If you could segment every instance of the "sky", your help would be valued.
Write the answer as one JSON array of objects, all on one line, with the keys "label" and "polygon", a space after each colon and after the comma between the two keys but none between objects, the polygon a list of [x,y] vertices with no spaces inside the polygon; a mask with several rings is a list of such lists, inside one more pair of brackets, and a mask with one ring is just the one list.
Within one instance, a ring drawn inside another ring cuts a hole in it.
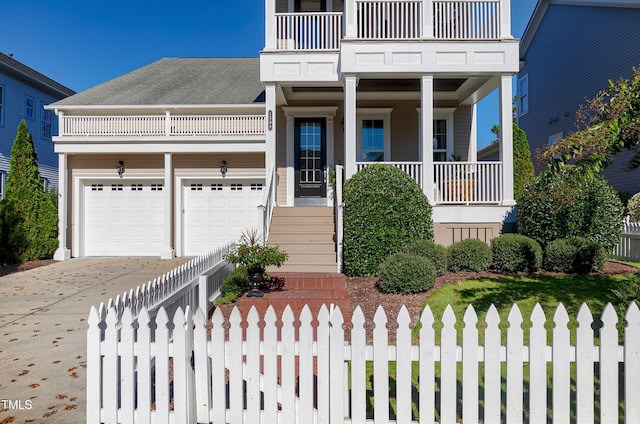
[{"label": "sky", "polygon": [[[13,54],[15,59],[77,92],[85,90],[165,57],[257,57],[264,46],[264,0],[184,0],[180,2],[163,0],[150,1],[144,0],[0,0],[0,53]],[[485,147],[494,137],[489,128],[498,123],[498,98],[495,92],[483,99],[478,108],[479,147]],[[511,0],[512,35],[520,39],[538,0]]]}]

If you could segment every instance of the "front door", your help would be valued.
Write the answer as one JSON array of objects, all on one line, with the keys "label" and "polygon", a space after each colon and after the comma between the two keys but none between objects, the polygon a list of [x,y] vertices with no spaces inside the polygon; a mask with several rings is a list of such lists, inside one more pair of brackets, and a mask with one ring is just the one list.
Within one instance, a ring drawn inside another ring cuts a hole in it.
[{"label": "front door", "polygon": [[326,118],[298,118],[295,122],[295,185],[295,197],[318,198],[326,197],[326,178],[325,174],[326,162]]}]

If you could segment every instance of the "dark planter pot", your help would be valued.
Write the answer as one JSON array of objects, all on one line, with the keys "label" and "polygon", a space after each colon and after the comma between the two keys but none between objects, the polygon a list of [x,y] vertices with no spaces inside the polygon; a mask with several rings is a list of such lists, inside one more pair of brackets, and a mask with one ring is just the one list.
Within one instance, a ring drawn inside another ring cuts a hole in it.
[{"label": "dark planter pot", "polygon": [[249,273],[249,277],[251,285],[251,289],[247,292],[247,297],[263,297],[264,293],[259,289],[260,286],[263,281],[263,277],[264,271],[253,271]]}]

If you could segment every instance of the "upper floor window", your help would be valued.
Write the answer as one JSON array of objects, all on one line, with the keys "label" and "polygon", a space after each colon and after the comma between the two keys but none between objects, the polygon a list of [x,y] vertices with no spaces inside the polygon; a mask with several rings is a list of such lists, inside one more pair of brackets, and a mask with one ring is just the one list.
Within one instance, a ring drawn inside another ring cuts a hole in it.
[{"label": "upper floor window", "polygon": [[0,125],[1,127],[4,123],[4,86],[2,85],[0,85]]},{"label": "upper floor window", "polygon": [[50,139],[52,135],[53,115],[52,111],[44,109],[44,104],[42,104],[41,113],[41,137],[45,138]]},{"label": "upper floor window", "polygon": [[295,0],[295,12],[319,12],[326,11],[326,0]]},{"label": "upper floor window", "polygon": [[518,84],[518,116],[521,116],[527,113],[529,108],[528,89],[528,74],[519,79]]},{"label": "upper floor window", "polygon": [[35,120],[35,99],[29,96],[25,96],[25,118],[31,120]]},{"label": "upper floor window", "polygon": [[358,111],[361,115],[359,121],[359,127],[358,160],[364,162],[381,162],[390,160],[390,115],[391,109],[362,109]]}]

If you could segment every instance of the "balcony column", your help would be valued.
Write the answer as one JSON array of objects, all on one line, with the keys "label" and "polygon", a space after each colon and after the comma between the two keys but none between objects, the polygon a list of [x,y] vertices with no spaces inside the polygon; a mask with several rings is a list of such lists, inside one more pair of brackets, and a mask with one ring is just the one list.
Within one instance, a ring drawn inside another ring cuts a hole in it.
[{"label": "balcony column", "polygon": [[499,91],[500,103],[500,159],[503,165],[502,175],[503,181],[503,192],[502,205],[509,206],[515,205],[513,179],[513,142],[512,111],[512,75],[502,75]]},{"label": "balcony column", "polygon": [[433,0],[422,0],[422,20],[421,39],[432,39],[434,32],[434,21],[433,4]]},{"label": "balcony column", "polygon": [[295,200],[295,116],[285,111],[286,121],[286,142],[287,146],[286,155],[287,172],[286,176],[287,180],[287,206],[294,206]]},{"label": "balcony column", "polygon": [[357,148],[356,144],[357,134],[356,130],[357,126],[356,105],[356,100],[357,76],[346,76],[344,80],[344,90],[345,94],[344,103],[344,153],[345,179],[352,177],[356,172],[356,164]]},{"label": "balcony column", "polygon": [[67,154],[61,153],[58,156],[59,167],[58,171],[58,236],[59,246],[54,254],[53,259],[60,261],[63,260],[67,260],[71,258],[71,252],[67,245],[67,195]]},{"label": "balcony column", "polygon": [[355,39],[357,36],[357,21],[356,23],[357,14],[355,0],[345,0],[344,5],[344,38],[349,39]]},{"label": "balcony column", "polygon": [[420,136],[422,144],[422,155],[421,159],[422,163],[422,188],[425,195],[431,205],[435,205],[434,192],[434,176],[433,153],[433,125],[434,89],[433,85],[434,79],[432,75],[423,75],[421,79],[421,132]]},{"label": "balcony column", "polygon": [[175,250],[172,243],[173,225],[173,178],[172,153],[165,153],[164,156],[164,228],[163,249],[161,253],[161,259],[171,259],[175,257]]},{"label": "balcony column", "polygon": [[275,5],[275,0],[265,0],[265,50],[271,50],[275,49],[275,14],[276,10]]},{"label": "balcony column", "polygon": [[511,0],[501,0],[499,5],[500,11],[501,22],[500,23],[500,38],[504,39],[507,38],[512,38],[511,29],[511,25],[510,6]]}]

